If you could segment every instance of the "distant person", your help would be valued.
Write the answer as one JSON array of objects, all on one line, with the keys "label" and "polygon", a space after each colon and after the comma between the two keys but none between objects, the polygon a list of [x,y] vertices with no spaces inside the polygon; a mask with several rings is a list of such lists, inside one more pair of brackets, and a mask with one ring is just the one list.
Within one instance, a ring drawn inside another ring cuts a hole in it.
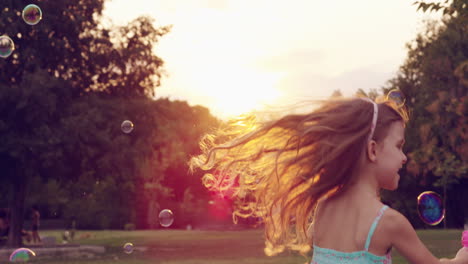
[{"label": "distant person", "polygon": [[366,98],[340,98],[323,101],[316,109],[304,114],[292,114],[261,124],[249,119],[244,123],[239,119],[212,135],[208,135],[201,141],[202,154],[191,159],[190,169],[200,168],[207,172],[202,179],[206,187],[219,192],[228,191],[238,182],[235,192],[242,203],[234,213],[241,216],[262,216],[265,224],[266,245],[265,252],[269,255],[275,255],[288,248],[307,253],[313,249],[312,264],[346,263],[351,264],[368,264],[373,263],[388,264],[392,262],[391,249],[395,248],[410,263],[468,263],[468,250],[461,248],[453,259],[437,259],[422,242],[407,218],[397,211],[383,204],[380,198],[380,190],[397,190],[400,177],[398,172],[408,160],[402,149],[405,141],[405,125],[408,119],[407,111],[404,106],[388,98],[379,102]]},{"label": "distant person", "polygon": [[38,210],[37,206],[33,206],[32,209],[32,239],[33,243],[37,243],[36,242],[40,243],[41,241],[41,239],[38,233],[38,231],[40,223],[40,214]]}]

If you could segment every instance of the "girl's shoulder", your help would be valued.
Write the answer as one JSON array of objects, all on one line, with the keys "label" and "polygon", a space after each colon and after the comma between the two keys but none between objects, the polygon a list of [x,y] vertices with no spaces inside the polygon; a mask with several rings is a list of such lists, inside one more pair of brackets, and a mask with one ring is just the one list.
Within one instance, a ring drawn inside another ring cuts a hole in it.
[{"label": "girl's shoulder", "polygon": [[394,209],[389,207],[385,211],[382,216],[379,223],[381,231],[384,235],[385,237],[389,238],[393,237],[393,235],[398,233],[399,232],[406,226],[408,226],[409,222],[407,218],[402,214],[398,211]]},{"label": "girl's shoulder", "polygon": [[377,255],[383,255],[388,253],[394,244],[393,238],[396,232],[400,229],[398,226],[402,227],[401,226],[401,222],[404,217],[401,213],[389,207],[384,210],[383,209],[384,204],[380,204],[379,212],[375,218],[374,216],[373,230],[369,230],[368,236],[371,236],[371,241],[369,251]]},{"label": "girl's shoulder", "polygon": [[382,217],[382,225],[386,225],[387,228],[392,229],[389,231],[391,231],[397,227],[402,224],[404,224],[408,221],[406,217],[402,214],[396,210],[390,207],[386,209],[386,210]]}]

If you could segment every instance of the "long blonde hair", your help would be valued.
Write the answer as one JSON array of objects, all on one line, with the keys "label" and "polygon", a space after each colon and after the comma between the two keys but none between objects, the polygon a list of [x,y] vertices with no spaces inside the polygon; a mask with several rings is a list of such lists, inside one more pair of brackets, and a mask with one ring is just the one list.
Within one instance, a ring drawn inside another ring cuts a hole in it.
[{"label": "long blonde hair", "polygon": [[[191,159],[189,163],[190,169],[200,168],[207,171],[203,178],[204,185],[211,190],[234,193],[237,200],[236,207],[233,214],[234,220],[238,217],[261,217],[265,224],[266,245],[265,250],[266,255],[275,255],[289,248],[306,254],[310,249],[307,227],[313,218],[317,202],[326,195],[338,194],[345,189],[356,173],[356,166],[367,142],[371,127],[373,112],[373,103],[357,98],[349,99],[333,99],[322,102],[318,108],[310,113],[290,115],[271,121],[260,123],[252,116],[232,121],[214,133],[205,136],[200,143],[202,154]],[[379,141],[385,137],[387,128],[395,121],[407,121],[408,117],[405,109],[396,107],[390,100],[378,103],[379,113],[373,139]]]}]

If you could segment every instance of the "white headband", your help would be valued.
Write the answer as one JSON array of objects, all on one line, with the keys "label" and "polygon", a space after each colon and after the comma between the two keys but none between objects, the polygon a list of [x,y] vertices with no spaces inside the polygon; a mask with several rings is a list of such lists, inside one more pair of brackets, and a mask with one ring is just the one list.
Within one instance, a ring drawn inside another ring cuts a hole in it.
[{"label": "white headband", "polygon": [[369,142],[372,138],[375,130],[378,114],[378,106],[375,102],[368,98],[361,98],[372,103],[373,105],[374,110],[373,112],[373,116],[372,120],[371,129],[368,140]]}]

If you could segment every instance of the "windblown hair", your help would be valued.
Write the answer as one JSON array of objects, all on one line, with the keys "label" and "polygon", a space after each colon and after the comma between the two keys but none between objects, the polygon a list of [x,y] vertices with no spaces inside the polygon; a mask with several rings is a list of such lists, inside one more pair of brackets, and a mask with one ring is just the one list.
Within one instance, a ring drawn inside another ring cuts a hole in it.
[{"label": "windblown hair", "polygon": [[[266,255],[275,255],[287,248],[306,253],[310,250],[307,228],[312,221],[318,201],[326,195],[336,195],[343,191],[356,174],[358,160],[364,150],[370,133],[373,113],[373,104],[358,97],[350,99],[334,99],[320,103],[319,107],[310,113],[289,115],[273,121],[259,123],[252,116],[230,122],[213,134],[206,135],[201,142],[202,154],[191,159],[189,163],[191,171],[198,168],[206,171],[203,180],[204,185],[211,190],[222,192],[233,192],[238,203],[232,216],[236,222],[237,217],[261,217],[265,225],[266,244],[265,251]],[[408,118],[407,111],[390,100],[378,103],[378,118],[373,139],[378,142],[384,139],[391,123],[398,121],[406,122]]]}]

